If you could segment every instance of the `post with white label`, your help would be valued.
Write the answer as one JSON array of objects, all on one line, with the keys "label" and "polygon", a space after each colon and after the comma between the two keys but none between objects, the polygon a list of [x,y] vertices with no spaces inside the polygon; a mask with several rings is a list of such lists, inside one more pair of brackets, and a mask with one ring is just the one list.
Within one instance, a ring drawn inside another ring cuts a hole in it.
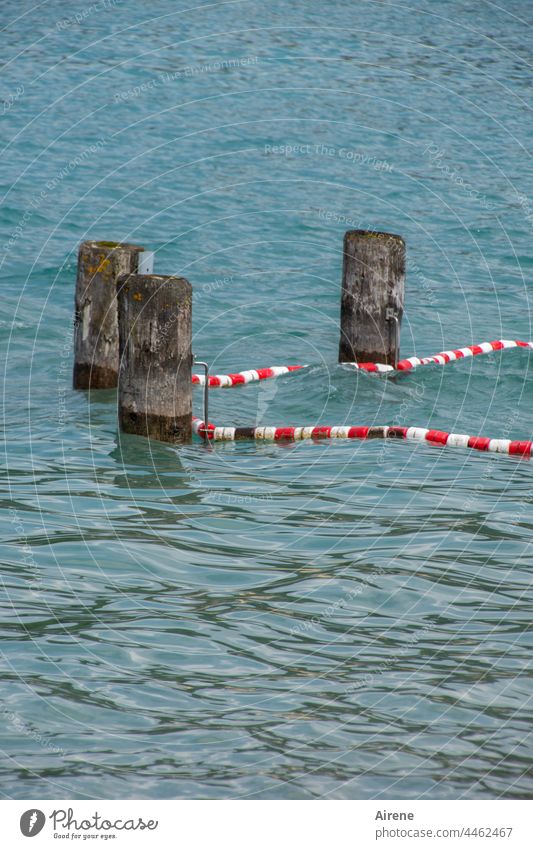
[{"label": "post with white label", "polygon": [[136,245],[103,241],[85,241],[79,247],[75,299],[75,318],[73,388],[81,390],[113,388],[117,386],[119,356],[116,281],[120,275],[137,270],[139,258],[144,249]]}]

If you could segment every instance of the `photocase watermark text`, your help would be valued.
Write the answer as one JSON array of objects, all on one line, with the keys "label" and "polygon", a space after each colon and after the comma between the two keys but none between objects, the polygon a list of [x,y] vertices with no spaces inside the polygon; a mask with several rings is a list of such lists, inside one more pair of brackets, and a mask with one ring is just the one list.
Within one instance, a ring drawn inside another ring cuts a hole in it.
[{"label": "photocase watermark text", "polygon": [[370,167],[378,171],[392,172],[395,168],[390,162],[353,149],[322,144],[300,143],[277,145],[265,144],[264,152],[269,155],[283,156],[287,158],[297,155],[318,156],[337,158],[358,165]]},{"label": "photocase watermark text", "polygon": [[123,91],[115,93],[113,97],[114,102],[125,102],[164,85],[180,79],[184,79],[204,74],[212,73],[233,68],[246,67],[258,63],[258,56],[246,56],[217,61],[201,65],[189,66],[170,72],[164,72],[140,84]]},{"label": "photocase watermark text", "polygon": [[108,10],[120,5],[121,0],[99,0],[101,1],[88,6],[71,16],[60,19],[56,23],[56,28],[61,31],[69,28],[77,24],[80,24],[94,13]]}]

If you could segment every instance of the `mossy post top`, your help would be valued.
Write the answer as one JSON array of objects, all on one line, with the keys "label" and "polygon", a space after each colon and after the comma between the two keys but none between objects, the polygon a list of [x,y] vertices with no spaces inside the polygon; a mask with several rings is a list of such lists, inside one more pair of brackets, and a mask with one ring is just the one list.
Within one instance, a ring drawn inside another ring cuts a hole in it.
[{"label": "mossy post top", "polygon": [[85,247],[91,249],[109,251],[122,249],[130,251],[143,252],[145,248],[136,244],[102,240],[86,240],[80,244],[80,249]]},{"label": "mossy post top", "polygon": [[[157,296],[159,302],[161,294],[165,299],[173,300],[177,303],[192,304],[192,286],[186,278],[166,275],[146,274],[138,274],[134,272],[121,275],[117,280],[117,291],[125,297],[129,297],[138,302],[152,299]],[[164,305],[170,307],[170,303]]]},{"label": "mossy post top", "polygon": [[119,277],[117,282],[120,284],[128,283],[132,284],[137,283],[150,287],[158,288],[167,284],[177,285],[181,288],[187,289],[192,292],[192,287],[190,283],[186,278],[170,275],[148,274],[139,274],[132,272],[133,273],[124,274]]},{"label": "mossy post top", "polygon": [[395,241],[402,245],[406,245],[404,239],[400,236],[396,234],[393,234],[380,231],[366,230],[357,230],[346,231],[344,238],[347,241],[358,239],[371,239],[373,238],[381,241],[388,242]]}]

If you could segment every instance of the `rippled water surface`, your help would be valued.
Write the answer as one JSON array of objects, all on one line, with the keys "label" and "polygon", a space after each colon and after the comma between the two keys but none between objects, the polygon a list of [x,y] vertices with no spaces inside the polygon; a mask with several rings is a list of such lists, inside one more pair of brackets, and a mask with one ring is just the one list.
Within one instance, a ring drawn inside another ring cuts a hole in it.
[{"label": "rippled water surface", "polygon": [[419,798],[518,798],[533,795],[531,680],[532,466],[525,460],[397,442],[190,445],[179,449],[117,434],[115,392],[75,393],[70,389],[73,290],[77,245],[86,237],[133,241],[155,250],[157,271],[185,275],[194,286],[194,351],[220,372],[287,363],[309,363],[310,370],[264,384],[211,392],[211,419],[220,424],[412,424],[504,438],[531,438],[531,357],[518,349],[386,380],[336,366],[343,231],[364,226],[403,234],[408,246],[407,306],[402,329],[402,355],[425,354],[489,339],[533,339],[529,305],[533,212],[528,164],[531,6],[525,2],[367,2],[221,2],[194,8],[182,2],[93,4],[4,0],[0,13],[3,104],[0,217],[4,423],[1,749],[0,792],[18,798]]}]

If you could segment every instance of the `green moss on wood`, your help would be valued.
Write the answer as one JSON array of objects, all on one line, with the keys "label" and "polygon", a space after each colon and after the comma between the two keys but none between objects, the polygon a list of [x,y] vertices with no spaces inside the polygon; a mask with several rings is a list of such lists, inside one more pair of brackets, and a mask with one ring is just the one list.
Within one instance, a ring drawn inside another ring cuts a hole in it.
[{"label": "green moss on wood", "polygon": [[349,240],[363,238],[367,239],[392,240],[403,244],[403,240],[401,236],[393,234],[377,231],[354,230],[345,232],[345,238]]}]

